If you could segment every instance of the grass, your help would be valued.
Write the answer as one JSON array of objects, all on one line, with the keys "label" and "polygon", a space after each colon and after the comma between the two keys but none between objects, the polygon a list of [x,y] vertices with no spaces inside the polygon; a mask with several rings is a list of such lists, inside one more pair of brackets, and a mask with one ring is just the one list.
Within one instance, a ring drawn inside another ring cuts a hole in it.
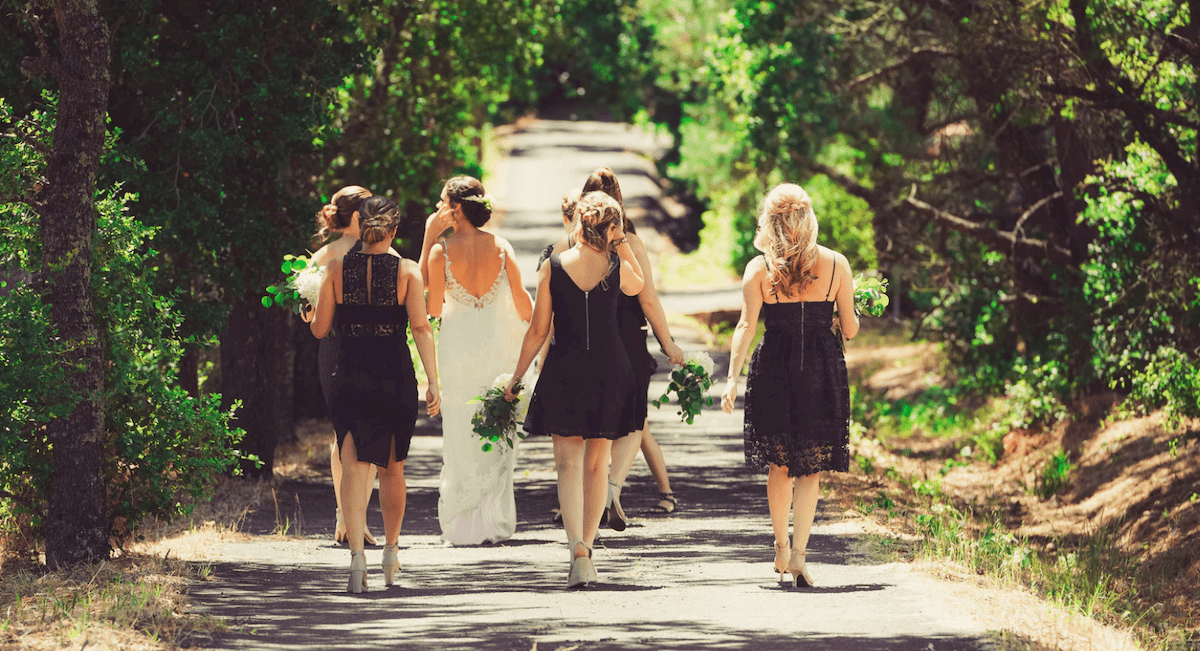
[{"label": "grass", "polygon": [[[927,561],[934,568],[987,582],[991,586],[1027,590],[1067,611],[1109,625],[1132,631],[1146,649],[1192,649],[1200,642],[1189,630],[1196,626],[1171,618],[1161,602],[1178,572],[1147,567],[1121,545],[1116,533],[1120,523],[1089,530],[1086,534],[1034,539],[1014,533],[1006,519],[1007,504],[970,504],[947,493],[944,477],[957,467],[974,464],[996,465],[1002,453],[1001,438],[1005,431],[994,423],[1005,413],[1002,401],[977,404],[956,400],[950,391],[934,388],[909,399],[889,401],[859,386],[852,387],[855,463],[861,473],[880,477],[878,493],[858,498],[855,510],[882,523],[897,536],[875,538],[873,555],[891,559]],[[1062,492],[1068,485],[1073,466],[1069,453],[1060,447],[1046,452],[1040,473],[1030,491],[1043,500]],[[1002,648],[1042,648],[1035,643],[1010,635]]]},{"label": "grass", "polygon": [[115,553],[113,559],[53,572],[26,560],[7,560],[0,569],[0,649],[81,648],[165,649],[191,645],[209,633],[226,629],[220,619],[188,613],[185,598],[187,585],[210,579],[211,571],[206,562],[187,562],[177,559],[181,551],[189,556],[203,556],[206,549],[237,533],[250,509],[270,498],[272,491],[270,484],[224,479],[211,500],[195,504],[191,514],[167,523],[150,519],[140,529],[140,542]]}]

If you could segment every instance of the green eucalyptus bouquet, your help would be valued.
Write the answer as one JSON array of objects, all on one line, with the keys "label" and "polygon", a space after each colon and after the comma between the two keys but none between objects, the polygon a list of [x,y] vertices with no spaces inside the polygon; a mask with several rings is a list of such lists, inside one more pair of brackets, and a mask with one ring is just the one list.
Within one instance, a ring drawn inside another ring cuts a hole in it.
[{"label": "green eucalyptus bouquet", "polygon": [[283,282],[268,286],[262,300],[263,307],[280,306],[298,315],[307,304],[316,307],[324,277],[324,268],[314,264],[308,256],[287,254],[281,265],[281,270],[286,276]]},{"label": "green eucalyptus bouquet", "polygon": [[683,365],[671,373],[671,381],[666,391],[660,398],[650,402],[657,408],[670,402],[670,395],[673,391],[678,399],[680,420],[693,425],[695,416],[699,415],[704,405],[713,405],[713,398],[703,395],[713,384],[712,374],[715,364],[712,358],[705,352],[694,352],[688,354]]},{"label": "green eucalyptus bouquet", "polygon": [[[502,374],[495,379],[493,383],[482,395],[472,398],[466,404],[479,404],[472,418],[472,430],[481,438],[481,448],[485,453],[497,448],[502,451],[515,448],[516,439],[524,439],[528,434],[518,429],[528,408],[526,399],[519,395],[511,402],[504,398],[504,389],[512,378],[512,374]],[[523,382],[519,380],[513,385],[513,391],[519,393],[523,386]],[[501,445],[502,441],[507,447]]]},{"label": "green eucalyptus bouquet", "polygon": [[888,286],[888,280],[866,275],[860,273],[855,278],[854,302],[856,315],[866,314],[876,317],[882,316],[890,302],[887,292]]}]

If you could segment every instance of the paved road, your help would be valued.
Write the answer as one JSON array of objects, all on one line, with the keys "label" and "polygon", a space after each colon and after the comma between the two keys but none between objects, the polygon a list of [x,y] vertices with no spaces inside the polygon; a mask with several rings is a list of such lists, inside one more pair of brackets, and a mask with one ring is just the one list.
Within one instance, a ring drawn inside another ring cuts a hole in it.
[{"label": "paved road", "polygon": [[[740,412],[705,411],[694,426],[682,425],[672,410],[651,408],[651,425],[666,454],[682,509],[668,518],[649,513],[658,495],[644,463],[637,461],[622,500],[635,523],[621,534],[603,529],[595,554],[601,585],[584,591],[565,591],[568,558],[563,531],[548,520],[556,501],[551,447],[547,439],[523,442],[517,469],[518,532],[512,540],[494,546],[446,547],[439,543],[436,510],[441,439],[434,423],[422,421],[408,461],[409,498],[400,556],[404,568],[397,585],[385,589],[378,567],[382,548],[368,548],[371,591],[365,595],[346,595],[348,553],[332,541],[333,492],[328,484],[287,483],[279,490],[285,518],[300,522],[302,535],[285,538],[268,535],[275,525],[274,509],[252,514],[245,525],[253,540],[225,545],[212,567],[214,579],[190,590],[195,611],[225,618],[232,624],[230,631],[190,641],[192,645],[220,649],[583,649],[803,649],[916,651],[991,648],[980,625],[955,613],[934,582],[900,564],[875,565],[854,552],[858,538],[836,513],[820,511],[810,546],[810,571],[819,587],[805,590],[783,589],[776,583],[763,477],[748,474],[743,467]],[[658,190],[650,179],[633,172],[641,159],[626,150],[656,146],[653,139],[612,124],[537,122],[511,137],[513,149],[502,185],[490,189],[509,207],[503,229],[532,271],[532,258],[559,233],[557,204],[563,188],[573,186],[597,165],[606,164],[618,171],[627,196]],[[376,497],[369,517],[373,531],[383,530]],[[666,373],[658,373],[651,392],[664,389]],[[699,346],[695,338],[677,334],[685,348]]]}]

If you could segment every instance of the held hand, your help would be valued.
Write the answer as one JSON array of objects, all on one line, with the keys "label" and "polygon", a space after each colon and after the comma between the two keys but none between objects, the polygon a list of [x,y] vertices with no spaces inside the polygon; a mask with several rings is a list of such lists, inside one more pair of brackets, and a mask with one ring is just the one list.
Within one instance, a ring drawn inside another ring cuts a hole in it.
[{"label": "held hand", "polygon": [[729,379],[726,388],[722,396],[721,403],[722,410],[726,413],[732,413],[737,395],[738,389],[738,384],[736,379]]},{"label": "held hand", "polygon": [[505,400],[511,402],[518,398],[521,387],[517,387],[514,391],[514,384],[518,383],[518,378],[514,376],[505,387],[503,393]]},{"label": "held hand", "polygon": [[667,343],[662,346],[662,352],[668,357],[670,364],[677,366],[682,366],[685,361],[685,357],[681,348],[672,341]]},{"label": "held hand", "polygon": [[315,307],[311,304],[306,304],[301,310],[299,314],[300,317],[304,323],[311,323],[315,317]]},{"label": "held hand", "polygon": [[440,411],[440,393],[432,387],[428,387],[426,394],[426,406],[428,417],[436,417]]}]

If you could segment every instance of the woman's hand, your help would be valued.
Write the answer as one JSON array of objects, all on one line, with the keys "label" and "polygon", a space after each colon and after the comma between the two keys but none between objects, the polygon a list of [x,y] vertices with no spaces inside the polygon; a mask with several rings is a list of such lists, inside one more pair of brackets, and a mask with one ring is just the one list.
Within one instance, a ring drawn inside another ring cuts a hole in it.
[{"label": "woman's hand", "polygon": [[306,304],[300,311],[299,315],[302,320],[302,322],[311,324],[315,316],[315,307],[311,304]]},{"label": "woman's hand", "polygon": [[506,401],[511,402],[517,399],[521,388],[519,386],[514,392],[514,385],[520,380],[515,374],[505,387],[503,391],[503,395]]},{"label": "woman's hand", "polygon": [[440,392],[432,386],[427,388],[426,397],[426,403],[427,415],[430,417],[436,417],[440,411]]},{"label": "woman's hand", "polygon": [[662,345],[662,352],[668,357],[670,364],[677,366],[681,366],[684,364],[685,358],[684,354],[681,348],[672,341],[670,341]]},{"label": "woman's hand", "polygon": [[737,395],[738,389],[738,382],[736,378],[732,378],[727,380],[726,388],[722,396],[721,403],[722,410],[726,413],[732,413]]},{"label": "woman's hand", "polygon": [[438,208],[435,212],[429,215],[426,222],[426,231],[435,235],[440,235],[453,226],[452,212],[448,206],[443,206]]}]

